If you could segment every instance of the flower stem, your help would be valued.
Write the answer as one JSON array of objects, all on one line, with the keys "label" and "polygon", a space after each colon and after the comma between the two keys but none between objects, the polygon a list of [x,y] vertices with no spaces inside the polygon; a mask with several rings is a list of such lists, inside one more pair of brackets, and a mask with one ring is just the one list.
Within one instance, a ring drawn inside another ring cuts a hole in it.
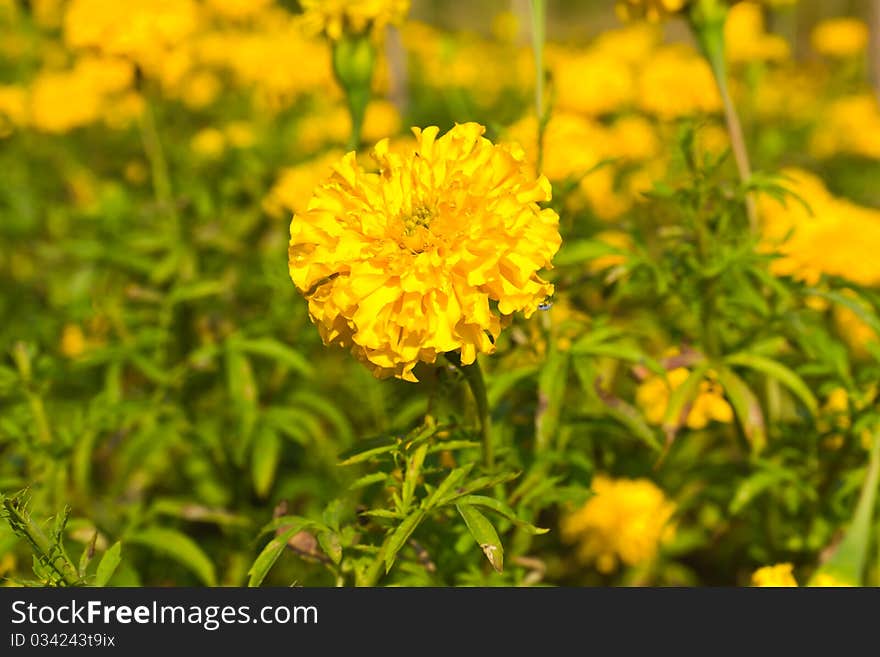
[{"label": "flower stem", "polygon": [[165,210],[173,213],[172,194],[169,171],[160,140],[151,103],[146,99],[139,124],[144,151],[151,167],[151,175],[156,202]]},{"label": "flower stem", "polygon": [[[724,27],[727,15],[727,6],[719,0],[702,0],[695,3],[689,16],[690,24],[702,51],[713,72],[722,102],[728,132],[739,176],[743,184],[748,184],[751,178],[751,169],[747,147],[740,119],[730,93],[727,77],[724,36]],[[753,195],[747,192],[745,196],[745,206],[750,228],[753,234],[758,230],[757,208]]]},{"label": "flower stem", "polygon": [[491,432],[490,415],[487,393],[484,378],[478,360],[470,365],[463,365],[459,352],[447,352],[445,355],[448,361],[460,370],[464,376],[470,388],[475,400],[479,417],[485,467],[490,471],[494,470],[495,463]]}]

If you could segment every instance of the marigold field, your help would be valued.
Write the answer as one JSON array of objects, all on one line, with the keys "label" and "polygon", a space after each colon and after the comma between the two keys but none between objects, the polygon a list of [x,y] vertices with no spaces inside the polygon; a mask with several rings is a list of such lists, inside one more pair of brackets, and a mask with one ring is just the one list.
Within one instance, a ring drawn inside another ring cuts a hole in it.
[{"label": "marigold field", "polygon": [[8,586],[630,586],[879,586],[880,570],[880,2],[789,0],[452,1],[437,0],[0,0],[0,578]]}]

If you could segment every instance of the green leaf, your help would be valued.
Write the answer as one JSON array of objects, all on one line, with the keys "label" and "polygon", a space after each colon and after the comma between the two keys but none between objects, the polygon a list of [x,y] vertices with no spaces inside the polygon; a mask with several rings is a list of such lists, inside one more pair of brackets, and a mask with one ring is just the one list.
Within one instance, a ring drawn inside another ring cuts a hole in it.
[{"label": "green leaf", "polygon": [[473,468],[475,464],[471,464],[453,469],[441,483],[429,495],[422,504],[427,511],[440,505],[438,503],[451,491],[463,481]]},{"label": "green leaf", "polygon": [[353,448],[344,452],[339,456],[340,460],[339,466],[347,466],[362,462],[379,455],[391,452],[399,448],[400,443],[399,439],[384,436],[361,441]]},{"label": "green leaf", "polygon": [[304,527],[317,527],[323,530],[329,529],[328,527],[302,516],[286,515],[274,518],[262,527],[258,533],[257,538],[261,537],[268,533],[274,532],[287,526],[298,525]]},{"label": "green leaf", "polygon": [[117,542],[107,549],[98,565],[94,582],[94,586],[99,587],[105,587],[115,572],[121,561],[121,542]]},{"label": "green leaf", "polygon": [[854,586],[862,586],[869,545],[871,544],[871,530],[880,480],[880,429],[874,432],[869,463],[853,519],[842,540],[830,558],[818,570],[810,582],[815,582],[818,575],[829,575],[842,583]]},{"label": "green leaf", "polygon": [[335,565],[340,565],[342,558],[342,548],[339,534],[332,531],[322,531],[317,534],[317,539],[321,548],[329,557]]},{"label": "green leaf", "polygon": [[764,418],[758,399],[745,382],[726,366],[717,368],[717,378],[724,390],[726,396],[730,401],[745,436],[750,444],[753,454],[758,455],[766,445],[767,439]]},{"label": "green leaf", "polygon": [[525,531],[533,535],[541,535],[549,532],[549,529],[543,528],[539,528],[521,519],[516,515],[515,511],[503,503],[491,497],[478,495],[469,495],[461,498],[460,503],[475,506],[481,506],[489,509],[504,517]]},{"label": "green leaf", "polygon": [[401,490],[401,513],[406,514],[413,502],[416,488],[422,469],[429,445],[424,443],[419,446],[407,460],[405,476]]},{"label": "green leaf", "polygon": [[225,359],[228,391],[234,409],[238,415],[239,421],[240,436],[238,441],[241,458],[245,456],[257,417],[258,411],[257,403],[258,399],[258,390],[253,370],[247,358],[240,351],[227,347]]},{"label": "green leaf", "polygon": [[493,374],[491,378],[487,383],[487,399],[490,408],[495,408],[505,394],[520,382],[536,374],[539,368],[533,366],[529,366],[511,370],[505,370]]},{"label": "green leaf", "polygon": [[149,548],[155,552],[163,554],[175,560],[193,572],[205,586],[215,586],[217,582],[215,569],[214,565],[197,543],[187,536],[178,531],[164,528],[153,527],[139,531],[127,537],[126,542],[130,544],[138,544]]},{"label": "green leaf", "polygon": [[314,369],[310,362],[297,351],[272,338],[247,339],[236,337],[231,340],[235,349],[253,355],[264,357],[287,366],[305,376],[311,377],[314,373]]},{"label": "green leaf", "polygon": [[480,512],[472,506],[462,502],[458,502],[456,507],[463,519],[469,531],[493,567],[498,573],[503,571],[503,548],[499,537],[492,523]]},{"label": "green leaf", "polygon": [[599,257],[614,254],[621,254],[626,252],[605,242],[598,240],[578,240],[571,242],[566,242],[555,257],[553,261],[555,266],[563,266],[581,264]]},{"label": "green leaf", "polygon": [[562,409],[564,395],[567,388],[567,381],[569,362],[569,356],[567,352],[561,352],[552,346],[540,374],[538,384],[538,409],[535,420],[536,438],[536,447],[539,452],[549,449],[557,433]]},{"label": "green leaf", "polygon": [[357,479],[349,486],[349,490],[354,490],[366,487],[376,483],[385,482],[390,478],[389,475],[383,472],[376,472],[361,477]]},{"label": "green leaf", "polygon": [[384,546],[384,560],[386,573],[388,573],[393,565],[397,554],[424,518],[425,514],[425,510],[416,510],[404,519],[393,531],[388,537]]},{"label": "green leaf", "polygon": [[439,491],[439,489],[429,498],[431,507],[439,507],[444,506],[462,497],[478,491],[493,488],[498,485],[511,481],[519,476],[520,472],[508,472],[497,475],[478,477],[454,489],[447,488],[442,496],[436,495]]},{"label": "green leaf", "polygon": [[286,547],[291,537],[314,524],[308,520],[289,516],[290,522],[283,524],[288,525],[283,532],[276,536],[265,546],[248,571],[249,578],[247,587],[256,587],[261,584]]},{"label": "green leaf", "polygon": [[78,568],[79,575],[81,579],[85,576],[88,566],[93,556],[98,535],[98,531],[96,530],[92,533],[92,537],[84,547],[79,561]]},{"label": "green leaf", "polygon": [[816,416],[818,409],[818,402],[806,383],[794,371],[772,359],[753,353],[742,352],[728,357],[724,360],[730,365],[740,365],[760,372],[778,381],[784,385],[802,401],[812,415]]},{"label": "green leaf", "polygon": [[271,489],[280,459],[282,443],[278,434],[270,428],[264,426],[257,434],[253,443],[251,458],[251,472],[255,493],[261,498],[266,497]]}]

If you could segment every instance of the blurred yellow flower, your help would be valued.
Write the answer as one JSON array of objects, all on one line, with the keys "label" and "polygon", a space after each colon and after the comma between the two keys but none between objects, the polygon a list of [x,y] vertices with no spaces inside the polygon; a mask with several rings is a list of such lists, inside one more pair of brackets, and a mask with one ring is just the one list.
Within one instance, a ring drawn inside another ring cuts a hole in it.
[{"label": "blurred yellow flower", "polygon": [[[613,230],[599,232],[594,238],[624,252],[630,251],[633,247],[633,241],[631,236],[623,231]],[[601,256],[590,261],[588,266],[590,271],[596,273],[624,264],[627,259],[626,253],[620,253]]]},{"label": "blurred yellow flower", "polygon": [[855,586],[851,583],[846,582],[831,574],[820,572],[813,576],[813,577],[808,584],[809,587],[852,587]]},{"label": "blurred yellow flower", "polygon": [[275,0],[205,0],[205,4],[208,10],[214,14],[223,18],[231,20],[241,20],[254,17],[273,5]]},{"label": "blurred yellow flower", "polygon": [[645,111],[662,119],[669,120],[697,114],[719,112],[722,107],[721,99],[716,82],[708,63],[694,49],[681,45],[670,45],[657,50],[642,66],[638,83],[637,104]]},{"label": "blurred yellow flower", "polygon": [[204,159],[215,159],[221,156],[225,150],[227,145],[226,138],[221,129],[212,128],[205,128],[196,133],[191,140],[190,145],[193,152]]},{"label": "blurred yellow flower", "polygon": [[869,31],[867,25],[859,19],[845,17],[825,20],[818,24],[814,29],[811,36],[811,41],[814,49],[821,54],[831,57],[843,58],[855,56],[864,52],[868,46]]},{"label": "blurred yellow flower", "polygon": [[339,162],[344,153],[340,150],[333,149],[311,160],[282,170],[263,202],[263,208],[269,214],[277,217],[305,212],[315,189],[331,175],[333,165]]},{"label": "blurred yellow flower", "polygon": [[661,544],[674,536],[675,529],[671,519],[677,509],[675,503],[667,499],[662,490],[648,479],[614,479],[600,473],[594,477],[592,484],[593,496],[578,510],[564,517],[561,522],[561,533],[566,542],[578,544],[578,556],[584,563],[593,563],[600,572],[608,574],[615,570],[621,562],[627,566],[636,566],[649,561],[657,555]]},{"label": "blurred yellow flower", "polygon": [[30,87],[30,121],[34,127],[48,132],[61,133],[95,122],[112,111],[112,100],[126,97],[118,96],[130,87],[134,74],[133,65],[123,60],[105,57],[85,56],[76,61],[72,69],[61,71],[44,71],[37,75]]},{"label": "blurred yellow flower", "polygon": [[752,575],[752,586],[759,587],[798,587],[797,582],[793,575],[793,565],[790,563],[781,563],[771,566],[766,566],[758,569]]},{"label": "blurred yellow flower", "polygon": [[[638,386],[636,393],[636,402],[643,411],[648,422],[657,425],[662,423],[667,410],[671,392],[683,384],[691,373],[686,367],[678,367],[668,372],[665,378],[658,375],[651,376]],[[690,408],[685,423],[688,428],[696,430],[705,428],[711,421],[727,423],[733,422],[733,409],[723,395],[723,391],[710,374],[700,384],[699,391]]]},{"label": "blurred yellow flower", "polygon": [[380,34],[388,25],[397,25],[403,22],[410,9],[410,0],[299,0],[304,12],[303,18],[308,30],[316,34],[322,33],[332,40],[336,41],[342,38],[343,34],[348,33],[356,35],[370,33],[375,36]]},{"label": "blurred yellow flower", "polygon": [[65,356],[72,359],[82,355],[86,349],[87,344],[85,336],[81,327],[77,324],[68,324],[63,327],[60,345],[61,353]]},{"label": "blurred yellow flower", "polygon": [[634,98],[636,91],[633,71],[625,61],[592,51],[571,51],[556,50],[552,56],[552,68],[556,101],[560,110],[566,110],[591,115],[598,115],[612,113],[626,107]]},{"label": "blurred yellow flower", "polygon": [[738,2],[730,8],[725,24],[725,44],[727,59],[732,62],[775,61],[787,58],[790,53],[790,46],[784,38],[766,32],[763,9],[758,2]]},{"label": "blurred yellow flower", "polygon": [[0,84],[0,138],[7,136],[12,132],[14,126],[21,126],[26,123],[28,110],[27,109],[28,100],[26,91],[22,86],[16,85],[6,85]]},{"label": "blurred yellow flower", "polygon": [[876,256],[880,248],[880,210],[859,206],[847,200],[834,197],[818,177],[802,170],[788,169],[783,171],[788,181],[785,185],[807,203],[808,209],[791,197],[785,204],[764,195],[758,200],[763,224],[763,250],[780,255],[771,264],[771,272],[781,276],[792,276],[812,284],[817,283],[823,273],[838,276],[868,286],[880,284],[880,263]]},{"label": "blurred yellow flower", "polygon": [[393,376],[414,381],[413,367],[420,361],[432,363],[442,353],[460,350],[462,364],[472,364],[478,353],[491,353],[502,326],[502,318],[520,310],[529,317],[554,289],[538,275],[561,245],[556,212],[538,206],[551,198],[548,179],[530,176],[521,149],[494,145],[482,136],[484,128],[476,123],[459,124],[438,139],[438,128],[414,129],[419,145],[405,157],[390,151],[388,139],[380,141],[373,151],[380,173],[368,173],[357,163],[354,152],[345,156],[326,183],[318,187],[306,211],[293,217],[289,253],[290,274],[298,289],[308,298],[311,319],[317,324],[324,342],[348,348],[379,377]]},{"label": "blurred yellow flower", "polygon": [[838,154],[851,154],[880,160],[880,103],[874,94],[865,93],[835,99],[824,111],[818,121],[810,143],[812,153],[819,158],[829,157]]},{"label": "blurred yellow flower", "polygon": [[627,20],[646,19],[650,21],[657,21],[669,15],[682,10],[686,5],[689,0],[618,0],[616,4],[616,9],[619,17],[623,20]]},{"label": "blurred yellow flower", "polygon": [[116,0],[70,0],[64,19],[64,36],[67,44],[73,48],[90,48],[106,54],[127,57],[148,71],[153,71],[162,64],[168,53],[187,41],[195,32],[199,24],[199,6],[192,0],[127,0],[123,3]]}]

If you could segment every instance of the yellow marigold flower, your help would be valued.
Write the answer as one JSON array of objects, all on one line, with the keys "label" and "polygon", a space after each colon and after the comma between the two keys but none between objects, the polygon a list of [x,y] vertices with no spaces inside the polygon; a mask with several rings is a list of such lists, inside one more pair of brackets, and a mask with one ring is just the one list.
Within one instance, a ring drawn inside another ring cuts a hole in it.
[{"label": "yellow marigold flower", "polygon": [[[642,409],[649,423],[658,425],[662,423],[667,409],[671,392],[683,384],[690,374],[688,368],[678,367],[668,372],[665,378],[657,375],[649,377],[636,390],[636,402]],[[710,376],[700,383],[699,392],[692,403],[685,423],[688,428],[696,430],[704,428],[712,421],[727,423],[733,422],[733,411],[728,401],[724,398],[722,389]]]},{"label": "yellow marigold flower", "polygon": [[20,126],[25,124],[27,119],[27,93],[24,88],[16,85],[6,85],[0,84],[0,139],[12,133],[13,126]]},{"label": "yellow marigold flower", "polygon": [[191,140],[190,146],[194,153],[206,159],[215,159],[221,156],[226,148],[226,137],[221,130],[214,128],[204,128],[195,134]]},{"label": "yellow marigold flower", "polygon": [[790,563],[781,563],[771,566],[767,566],[757,569],[752,575],[752,586],[759,587],[798,587],[797,582],[793,575],[793,565]]},{"label": "yellow marigold flower", "polygon": [[867,26],[863,21],[853,18],[835,18],[820,22],[813,31],[811,37],[812,45],[817,52],[826,56],[842,58],[855,56],[864,52],[868,43],[869,31]]},{"label": "yellow marigold flower", "polygon": [[387,25],[398,25],[403,22],[410,9],[410,0],[299,0],[304,12],[304,22],[312,33],[322,33],[332,40],[337,41],[346,33],[358,35],[369,32],[377,36]]},{"label": "yellow marigold flower", "polygon": [[700,113],[715,113],[723,109],[717,84],[707,61],[691,48],[679,45],[671,45],[658,50],[641,66],[636,97],[638,105],[645,111],[667,121]]},{"label": "yellow marigold flower", "polygon": [[198,27],[198,5],[192,0],[127,0],[123,3],[116,0],[71,0],[64,18],[64,34],[66,43],[73,48],[93,48],[102,53],[127,57],[152,70],[165,51],[186,42]]},{"label": "yellow marigold flower", "polygon": [[588,267],[591,272],[596,273],[624,264],[627,260],[627,256],[625,252],[631,251],[633,247],[633,241],[631,236],[627,233],[617,230],[611,230],[598,233],[594,238],[624,252],[620,253],[601,256],[590,261]]},{"label": "yellow marigold flower", "polygon": [[836,303],[833,309],[833,318],[836,329],[850,348],[855,356],[864,358],[871,354],[867,346],[871,343],[880,343],[880,336],[870,325],[865,322],[851,309]]},{"label": "yellow marigold flower", "polygon": [[209,11],[218,16],[230,20],[242,20],[250,18],[264,11],[273,5],[273,0],[206,0],[205,3]]},{"label": "yellow marigold flower", "polygon": [[60,344],[61,353],[65,356],[72,359],[78,357],[86,350],[87,344],[85,336],[81,327],[77,324],[68,324],[63,328]]},{"label": "yellow marigold flower", "polygon": [[380,141],[373,150],[380,172],[371,174],[359,165],[351,151],[335,167],[331,178],[317,189],[306,210],[292,218],[289,254],[290,275],[298,289],[308,298],[310,314],[326,343],[347,347],[379,377],[393,376],[414,381],[413,368],[419,361],[433,363],[439,354],[460,350],[462,364],[473,364],[478,352],[491,353],[502,326],[502,318],[520,310],[529,317],[554,289],[537,275],[539,270],[547,267],[561,243],[556,212],[537,205],[550,199],[551,189],[547,178],[530,176],[521,149],[494,145],[482,136],[484,128],[476,123],[459,124],[438,139],[439,128],[413,129],[419,145],[404,157],[390,151],[388,139]]},{"label": "yellow marigold flower", "polygon": [[874,94],[867,93],[843,97],[832,102],[819,120],[811,141],[811,151],[818,157],[828,157],[840,153],[851,154],[880,160],[880,104]]},{"label": "yellow marigold flower", "polygon": [[657,555],[660,545],[674,536],[674,526],[670,521],[676,510],[676,505],[666,497],[661,489],[648,479],[614,479],[600,474],[593,478],[592,487],[594,494],[580,509],[562,519],[561,530],[564,540],[570,543],[578,543],[578,557],[586,563],[594,563],[600,572],[609,573],[616,569],[619,561],[628,566],[635,566],[651,560]]},{"label": "yellow marigold flower", "polygon": [[809,587],[853,587],[854,584],[844,581],[832,574],[821,572],[816,574],[815,574],[808,584]]},{"label": "yellow marigold flower", "polygon": [[627,21],[631,20],[644,19],[655,22],[671,14],[681,11],[686,5],[689,0],[617,0],[616,9],[619,17],[623,20]]},{"label": "yellow marigold flower", "polygon": [[626,107],[634,99],[636,90],[633,70],[627,62],[595,51],[578,52],[555,50],[551,56],[554,85],[557,94],[556,101],[560,109],[591,115],[598,115],[612,113]]},{"label": "yellow marigold flower", "polygon": [[760,197],[763,239],[763,250],[781,255],[771,263],[771,271],[777,275],[789,275],[813,284],[817,283],[823,273],[842,277],[862,285],[871,286],[880,284],[880,263],[876,257],[880,244],[880,210],[859,206],[846,200],[834,197],[819,178],[802,170],[788,169],[783,172],[790,181],[786,185],[809,205],[809,210],[797,201],[791,200],[784,204],[765,196]]},{"label": "yellow marigold flower", "polygon": [[725,44],[727,59],[732,62],[775,61],[787,58],[790,53],[789,43],[783,38],[766,32],[763,10],[758,2],[739,2],[730,8],[725,24]]},{"label": "yellow marigold flower", "polygon": [[306,162],[282,170],[278,178],[263,202],[263,208],[268,214],[279,217],[285,213],[289,218],[291,214],[307,211],[308,203],[316,187],[328,178],[332,172],[332,167],[343,157],[342,149],[330,151]]}]

